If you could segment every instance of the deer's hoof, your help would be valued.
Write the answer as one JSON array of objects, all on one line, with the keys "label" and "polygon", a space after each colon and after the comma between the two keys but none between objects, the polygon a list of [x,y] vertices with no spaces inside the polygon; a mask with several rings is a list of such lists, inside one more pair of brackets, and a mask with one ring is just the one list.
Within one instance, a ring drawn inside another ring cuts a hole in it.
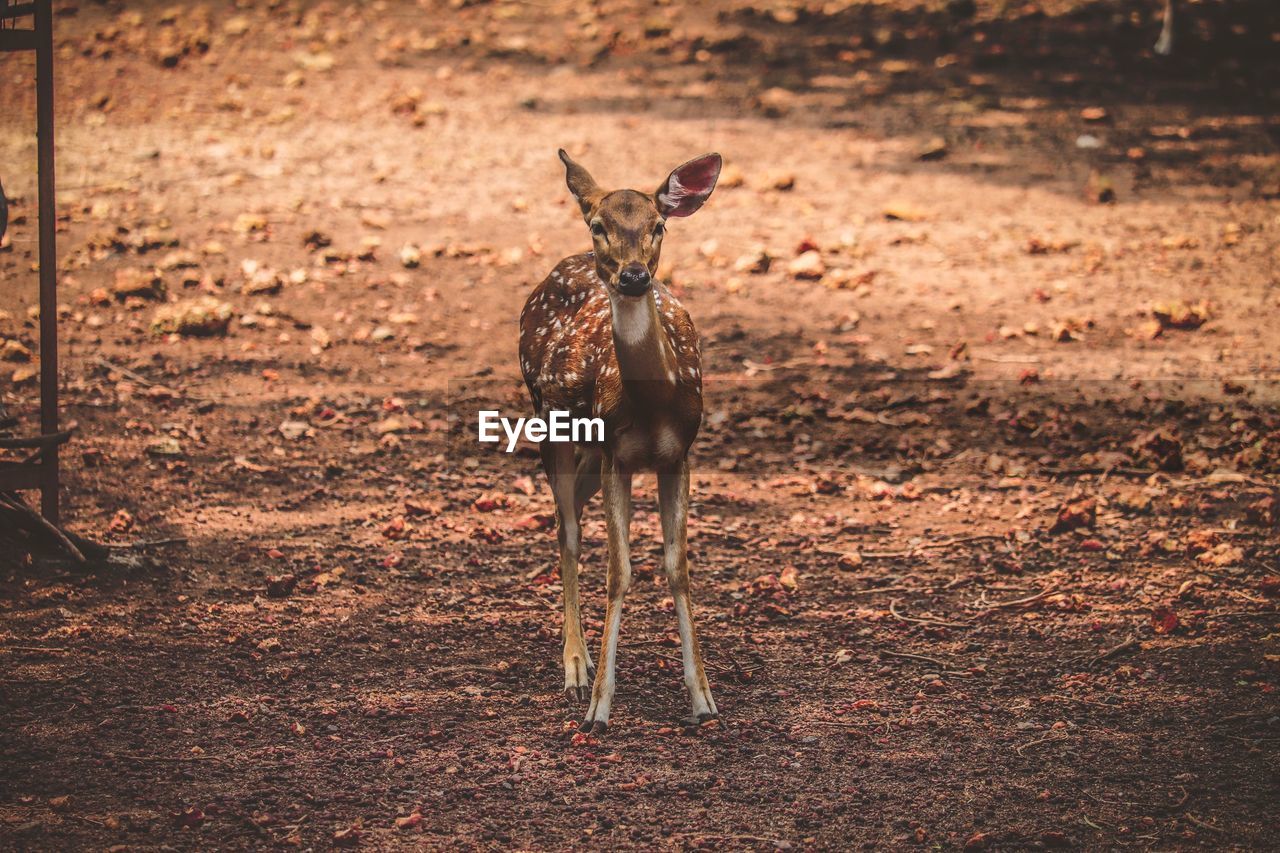
[{"label": "deer's hoof", "polygon": [[607,722],[600,720],[594,720],[586,719],[579,727],[580,732],[592,735],[602,735],[606,733],[608,726]]},{"label": "deer's hoof", "polygon": [[572,704],[580,704],[589,700],[591,693],[591,687],[587,685],[579,686],[567,686],[564,690],[563,694],[566,701]]},{"label": "deer's hoof", "polygon": [[585,655],[572,654],[565,660],[565,671],[564,696],[570,703],[587,701],[590,697],[595,675],[595,668]]},{"label": "deer's hoof", "polygon": [[681,722],[685,727],[696,728],[709,721],[719,719],[719,713],[702,713],[694,715],[692,714],[682,718]]}]

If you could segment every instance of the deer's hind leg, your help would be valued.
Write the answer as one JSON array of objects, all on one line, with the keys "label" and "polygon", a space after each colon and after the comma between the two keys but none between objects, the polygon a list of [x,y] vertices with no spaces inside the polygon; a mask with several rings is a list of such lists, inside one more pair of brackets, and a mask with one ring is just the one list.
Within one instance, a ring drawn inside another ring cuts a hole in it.
[{"label": "deer's hind leg", "polygon": [[581,515],[586,504],[600,488],[600,452],[589,449],[576,451],[572,445],[542,442],[543,465],[555,499],[559,548],[559,568],[563,589],[564,617],[563,629],[564,693],[569,700],[583,702],[589,697],[595,671],[587,647],[580,614],[578,568],[581,549]]},{"label": "deer's hind leg", "polygon": [[690,473],[687,460],[683,460],[675,469],[658,473],[660,517],[663,534],[664,570],[670,585],[676,612],[681,643],[684,681],[691,699],[691,715],[685,719],[686,724],[696,725],[719,715],[709,686],[693,619],[687,552],[687,520],[689,508]]}]

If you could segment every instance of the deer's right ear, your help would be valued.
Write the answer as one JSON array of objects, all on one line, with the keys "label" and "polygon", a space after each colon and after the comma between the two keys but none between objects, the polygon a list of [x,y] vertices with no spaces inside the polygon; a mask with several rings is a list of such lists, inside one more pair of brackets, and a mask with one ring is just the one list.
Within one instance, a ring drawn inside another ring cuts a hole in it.
[{"label": "deer's right ear", "polygon": [[698,210],[710,196],[717,182],[722,165],[722,157],[713,152],[691,160],[674,169],[655,196],[659,212],[663,218],[689,216]]},{"label": "deer's right ear", "polygon": [[566,168],[566,182],[569,189],[577,201],[585,218],[589,215],[604,194],[588,171],[583,167],[571,159],[564,149],[560,149],[558,153]]}]

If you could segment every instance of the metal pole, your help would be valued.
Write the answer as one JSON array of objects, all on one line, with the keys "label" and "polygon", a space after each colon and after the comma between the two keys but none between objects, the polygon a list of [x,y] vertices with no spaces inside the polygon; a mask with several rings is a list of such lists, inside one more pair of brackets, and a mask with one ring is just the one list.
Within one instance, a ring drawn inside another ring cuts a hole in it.
[{"label": "metal pole", "polygon": [[[35,12],[38,161],[39,276],[40,298],[41,433],[48,435],[58,432],[58,374],[56,275],[56,206],[54,168],[55,152],[54,123],[53,26],[51,0],[35,0]],[[47,520],[56,525],[59,520],[59,457],[57,444],[47,448],[41,463],[42,513]]]}]

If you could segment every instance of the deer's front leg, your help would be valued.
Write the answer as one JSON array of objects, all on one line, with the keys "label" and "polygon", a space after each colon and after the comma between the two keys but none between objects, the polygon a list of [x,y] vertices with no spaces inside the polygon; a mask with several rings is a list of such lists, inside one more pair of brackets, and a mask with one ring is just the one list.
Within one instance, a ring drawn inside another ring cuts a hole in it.
[{"label": "deer's front leg", "polygon": [[580,466],[575,471],[573,447],[569,445],[543,442],[543,461],[556,503],[559,550],[559,570],[562,583],[564,612],[563,633],[564,693],[568,700],[584,701],[588,698],[594,667],[587,649],[580,615],[578,569],[581,546],[581,515],[583,507],[593,492],[589,486],[598,480],[598,473],[584,472]]},{"label": "deer's front leg", "polygon": [[602,482],[608,531],[607,601],[603,636],[597,673],[593,687],[591,705],[579,730],[598,734],[606,731],[615,689],[615,669],[623,602],[631,581],[631,567],[629,553],[629,532],[631,517],[631,473],[618,469],[611,454],[605,452],[602,463]]},{"label": "deer's front leg", "polygon": [[682,647],[682,659],[684,680],[691,699],[691,714],[684,722],[695,725],[717,717],[718,712],[710,690],[693,621],[687,553],[687,521],[689,505],[689,470],[686,458],[674,470],[658,473],[660,513],[663,532],[664,569],[671,588]]},{"label": "deer's front leg", "polygon": [[581,547],[581,532],[580,519],[571,516],[566,518],[563,512],[558,512],[560,554],[559,567],[564,599],[563,658],[565,675],[564,686],[565,697],[571,701],[586,701],[594,669],[586,644],[581,621],[579,598],[578,563]]}]

